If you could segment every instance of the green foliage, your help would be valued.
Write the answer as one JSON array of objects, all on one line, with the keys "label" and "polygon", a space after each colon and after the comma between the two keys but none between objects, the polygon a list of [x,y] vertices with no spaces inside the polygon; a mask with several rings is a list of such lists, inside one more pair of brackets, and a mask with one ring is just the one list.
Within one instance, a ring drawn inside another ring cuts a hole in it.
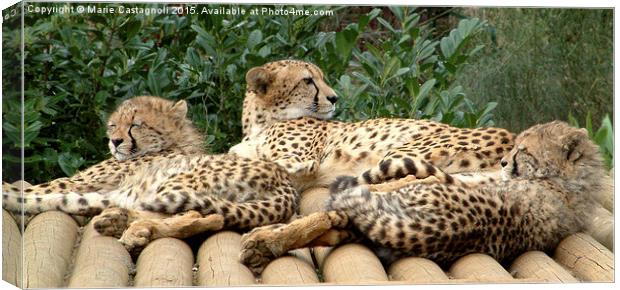
[{"label": "green foliage", "polygon": [[[599,146],[602,155],[608,168],[612,168],[613,166],[614,146],[613,148],[614,139],[613,126],[609,115],[605,115],[602,119],[600,127],[596,131],[594,130],[591,115],[588,111],[585,120],[585,127],[588,132],[589,137]],[[568,120],[571,125],[575,127],[579,128],[581,127],[577,119],[569,112]]]},{"label": "green foliage", "polygon": [[[190,104],[190,115],[197,126],[208,135],[205,144],[211,152],[224,152],[241,139],[241,105],[245,90],[245,74],[248,69],[274,60],[290,58],[309,60],[321,67],[342,101],[337,119],[354,120],[378,117],[430,118],[458,126],[474,127],[493,124],[491,112],[497,104],[489,103],[478,108],[467,97],[463,88],[455,84],[455,79],[469,59],[481,47],[468,45],[485,24],[477,19],[464,19],[444,38],[432,39],[432,28],[420,22],[421,16],[410,7],[390,7],[391,14],[385,16],[380,8],[355,16],[355,21],[341,22],[342,16],[350,16],[352,7],[296,7],[310,10],[331,9],[335,16],[269,16],[265,15],[145,14],[118,15],[114,14],[26,14],[24,20],[25,67],[24,138],[22,147],[20,137],[21,106],[18,91],[5,93],[3,112],[3,168],[20,163],[20,149],[24,150],[26,179],[35,183],[67,175],[108,157],[104,127],[105,118],[121,100],[138,95],[156,95],[171,99],[186,99]],[[3,59],[15,59],[19,54],[20,42],[14,28],[3,26]],[[3,79],[6,84],[19,79],[19,70],[7,69],[11,62],[5,61]],[[17,172],[5,172],[5,179],[18,179]],[[195,9],[216,8],[225,5],[198,5]],[[160,4],[134,4],[139,7],[155,7]],[[100,7],[118,7],[114,4],[94,4]],[[248,10],[264,6],[239,6]],[[277,9],[285,6],[268,6]]]},{"label": "green foliage", "polygon": [[[595,116],[612,115],[613,105],[613,19],[614,11],[610,9],[537,9],[515,8],[473,8],[464,10],[464,14],[482,18],[489,24],[487,33],[480,33],[475,41],[488,44],[484,48],[464,71],[458,75],[458,82],[464,86],[466,92],[479,94],[476,103],[482,105],[490,101],[498,101],[498,106],[495,112],[497,124],[514,132],[519,132],[533,125],[555,119],[566,120],[566,111],[572,111],[578,119],[583,120],[589,111]],[[594,122],[597,126],[601,120],[597,118]]]},{"label": "green foliage", "polygon": [[455,77],[473,54],[480,50],[482,46],[476,46],[472,49],[466,49],[466,45],[485,24],[477,19],[464,19],[446,36],[438,40],[430,39],[431,29],[425,25],[420,25],[420,16],[411,7],[389,7],[396,18],[397,28],[378,15],[379,10],[375,10],[369,14],[381,25],[380,33],[374,44],[369,42],[361,49],[354,48],[351,73],[354,79],[347,75],[341,76],[336,87],[340,94],[348,97],[343,102],[344,109],[338,118],[352,120],[379,117],[399,117],[432,119],[460,127],[488,126],[493,124],[491,112],[497,104],[490,102],[480,109],[475,108],[472,101],[467,98],[462,87],[454,84]]}]

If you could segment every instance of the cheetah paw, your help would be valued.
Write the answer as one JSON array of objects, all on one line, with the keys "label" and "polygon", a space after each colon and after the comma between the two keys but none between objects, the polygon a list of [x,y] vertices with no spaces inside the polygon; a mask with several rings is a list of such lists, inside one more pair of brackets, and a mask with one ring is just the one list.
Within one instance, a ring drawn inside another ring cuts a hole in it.
[{"label": "cheetah paw", "polygon": [[256,228],[242,236],[241,241],[241,245],[240,262],[248,267],[254,274],[259,275],[264,269],[270,261],[284,254],[286,250],[280,238],[284,224],[275,224]]},{"label": "cheetah paw", "polygon": [[149,223],[144,223],[141,221],[137,221],[132,223],[122,235],[118,241],[130,252],[143,248],[151,241],[152,233],[151,227]]},{"label": "cheetah paw", "polygon": [[101,214],[93,218],[93,226],[96,231],[100,234],[106,236],[112,236],[118,238],[120,238],[128,226],[128,210],[121,208],[109,208],[104,210]]}]

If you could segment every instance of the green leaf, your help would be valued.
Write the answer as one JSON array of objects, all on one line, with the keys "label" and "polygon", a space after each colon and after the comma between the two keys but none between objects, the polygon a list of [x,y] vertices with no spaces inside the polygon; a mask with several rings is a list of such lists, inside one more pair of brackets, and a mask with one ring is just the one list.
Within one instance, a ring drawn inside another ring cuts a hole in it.
[{"label": "green leaf", "polygon": [[150,70],[147,76],[147,85],[151,94],[155,96],[161,96],[161,90],[160,85],[156,78],[155,74],[153,70]]},{"label": "green leaf", "polygon": [[391,76],[399,69],[400,65],[400,60],[396,57],[392,57],[384,68],[383,70],[382,79],[382,86],[386,82],[389,77]]},{"label": "green leaf", "polygon": [[445,58],[450,58],[454,53],[456,49],[456,47],[454,41],[451,37],[457,32],[453,30],[450,34],[451,35],[442,38],[440,42],[440,47],[442,54]]},{"label": "green leaf", "polygon": [[380,17],[376,18],[376,20],[386,28],[393,33],[395,34],[399,33],[392,27],[392,25],[384,19]]},{"label": "green leaf", "polygon": [[126,35],[126,39],[130,39],[134,36],[140,31],[142,24],[142,22],[138,20],[133,20],[126,22],[121,28],[125,31]]},{"label": "green leaf", "polygon": [[250,33],[248,37],[247,44],[246,44],[248,49],[251,50],[258,44],[261,42],[263,37],[262,34],[261,30],[257,29]]},{"label": "green leaf", "polygon": [[586,130],[590,133],[590,136],[592,136],[594,132],[591,118],[591,114],[588,110],[586,117],[586,122],[585,126]]},{"label": "green leaf", "polygon": [[267,58],[268,56],[272,54],[271,46],[269,45],[265,45],[259,50],[257,54],[261,57],[263,58]]},{"label": "green leaf", "polygon": [[348,26],[343,30],[336,33],[336,39],[335,37],[336,44],[336,48],[341,57],[346,59],[350,55],[353,48],[356,42],[358,34],[352,26]]},{"label": "green leaf", "polygon": [[415,97],[416,99],[425,98],[429,93],[434,86],[436,82],[436,79],[431,79],[427,81],[420,87],[420,90],[417,96]]},{"label": "green leaf", "polygon": [[63,152],[58,155],[58,164],[62,170],[67,176],[71,176],[75,174],[80,166],[86,161],[80,156],[76,154],[68,152]]},{"label": "green leaf", "polygon": [[580,126],[578,120],[573,116],[571,112],[569,112],[568,119],[568,123],[572,126],[577,127],[575,128],[580,128]]}]

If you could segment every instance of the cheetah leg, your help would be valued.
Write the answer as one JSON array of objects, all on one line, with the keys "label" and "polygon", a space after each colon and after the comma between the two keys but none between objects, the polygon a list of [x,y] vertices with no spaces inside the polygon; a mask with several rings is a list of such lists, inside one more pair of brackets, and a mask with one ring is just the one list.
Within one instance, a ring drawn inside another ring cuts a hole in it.
[{"label": "cheetah leg", "polygon": [[135,221],[146,219],[162,219],[172,217],[168,214],[146,211],[131,210],[115,207],[111,207],[103,210],[102,213],[94,217],[92,221],[93,226],[98,233],[105,236],[112,236],[118,238],[120,238],[123,233],[129,226],[129,225]]},{"label": "cheetah leg", "polygon": [[342,212],[331,211],[329,212],[317,212],[296,220],[288,224],[279,224],[256,228],[242,236],[241,245],[240,261],[251,269],[254,273],[259,274],[270,261],[292,250],[309,246],[333,246],[349,238],[350,234],[337,229],[344,229],[348,224],[348,217]]},{"label": "cheetah leg", "polygon": [[[142,210],[161,212],[171,214],[183,213],[190,209],[198,211],[203,215],[218,214],[224,217],[225,227],[231,229],[247,230],[260,226],[282,222],[288,220],[296,210],[298,195],[295,189],[288,180],[280,180],[270,183],[270,190],[264,193],[254,192],[247,193],[233,187],[226,188],[237,196],[250,196],[246,201],[236,201],[212,192],[213,190],[204,186],[210,181],[190,183],[186,181],[184,176],[178,175],[170,178],[158,187],[156,194],[144,197],[138,203],[138,208]],[[230,182],[234,185],[234,179]]]},{"label": "cheetah leg", "polygon": [[394,191],[405,186],[416,183],[436,183],[440,180],[433,176],[428,177],[423,179],[419,179],[412,175],[407,175],[406,177],[378,184],[374,184],[368,185],[369,192],[389,192]]},{"label": "cheetah leg", "polygon": [[126,248],[130,251],[144,247],[151,241],[159,238],[168,237],[183,239],[203,232],[221,230],[224,226],[224,217],[218,214],[213,214],[205,216],[196,211],[191,210],[182,214],[173,216],[168,218],[158,218],[140,219],[132,222],[122,235],[119,240]]}]

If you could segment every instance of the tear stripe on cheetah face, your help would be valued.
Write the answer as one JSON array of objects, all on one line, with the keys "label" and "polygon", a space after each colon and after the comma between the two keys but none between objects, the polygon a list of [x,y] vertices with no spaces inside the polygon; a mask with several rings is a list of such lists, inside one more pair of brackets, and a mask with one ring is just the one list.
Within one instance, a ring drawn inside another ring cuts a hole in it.
[{"label": "tear stripe on cheetah face", "polygon": [[[170,134],[164,139],[167,143],[148,147],[163,149],[129,159],[119,160],[111,158],[76,174],[69,178],[62,178],[23,189],[3,183],[3,207],[14,212],[30,214],[53,210],[59,210],[70,214],[93,215],[108,207],[119,207],[135,211],[148,211],[171,214],[193,210],[205,215],[214,214],[222,216],[225,227],[233,229],[247,229],[257,226],[286,220],[294,213],[297,203],[297,195],[286,172],[276,164],[262,160],[253,160],[231,155],[207,155],[194,153],[190,146],[170,146],[172,141],[182,140],[173,144],[183,145],[182,141],[203,139],[195,136],[179,136],[170,128],[161,128],[169,125],[178,129],[184,123],[191,125],[189,119],[179,120],[186,110],[184,102],[172,103],[163,99],[149,100],[139,97],[139,102],[126,101],[110,119],[131,121],[124,124],[140,121],[139,126],[143,126],[146,132],[152,131],[158,134]],[[133,139],[149,135],[133,128],[130,132]],[[111,232],[118,233],[121,228],[115,227]],[[150,113],[158,116],[146,118]],[[98,232],[108,232],[104,227]],[[114,123],[117,130],[121,123]],[[112,228],[117,225],[108,223]],[[154,137],[153,141],[161,140]]]},{"label": "tear stripe on cheetah face", "polygon": [[279,120],[287,120],[307,116],[322,119],[330,119],[335,111],[335,104],[338,97],[333,89],[325,83],[323,72],[316,66],[308,62],[293,60],[282,60],[268,63],[262,66],[250,69],[246,75],[247,90],[243,104],[243,114],[242,121],[244,138],[251,138],[263,130],[268,125]]},{"label": "tear stripe on cheetah face", "polygon": [[[334,96],[329,97],[333,90],[316,80],[324,78],[319,68],[309,63],[289,60],[270,63],[250,70],[246,76],[247,91],[243,109],[244,138],[242,142],[232,147],[229,152],[248,158],[261,158],[275,162],[284,167],[293,178],[297,190],[320,186],[329,186],[338,175],[358,176],[360,185],[381,183],[411,175],[421,179],[428,176],[424,166],[420,168],[410,166],[413,160],[421,161],[450,173],[487,171],[499,169],[499,161],[513,146],[513,134],[503,129],[493,128],[462,129],[427,120],[397,119],[376,119],[352,123],[323,120],[332,116]],[[331,113],[315,116],[323,110],[307,110],[308,104],[325,103]],[[307,83],[303,71],[315,74],[311,82]],[[307,88],[299,93],[300,88]]]},{"label": "tear stripe on cheetah face", "polygon": [[189,155],[203,153],[203,139],[186,116],[188,108],[185,100],[174,102],[153,96],[141,96],[129,99],[121,103],[118,107],[110,116],[107,122],[107,134],[109,140],[108,146],[112,155],[118,160],[125,160],[151,153],[156,153],[166,150],[180,152]]},{"label": "tear stripe on cheetah face", "polygon": [[[583,131],[573,128],[562,122],[552,122],[533,127],[523,132],[517,139],[516,147],[507,155],[506,160],[513,158],[512,164],[503,163],[508,172],[512,172],[510,166],[534,163],[544,167],[531,172],[524,169],[520,175],[477,186],[462,187],[456,183],[448,184],[442,181],[435,183],[414,182],[395,191],[386,193],[369,192],[367,186],[357,186],[332,195],[327,207],[327,212],[335,212],[347,217],[350,223],[346,226],[337,228],[352,228],[362,234],[386,261],[405,255],[425,257],[446,265],[467,254],[475,252],[486,253],[503,262],[509,262],[518,255],[529,250],[551,251],[564,238],[571,234],[584,230],[584,224],[596,206],[591,197],[601,190],[611,190],[611,180],[602,162],[598,148]],[[242,250],[244,262],[257,261],[251,257],[253,251],[262,251],[252,246],[298,238],[287,236],[288,230],[286,226],[281,226],[277,233],[269,234],[269,228],[258,228],[242,238],[245,243]],[[302,228],[313,222],[309,216],[295,221],[295,226]],[[312,241],[296,242],[295,247],[307,247]],[[524,151],[530,154],[529,159],[517,156]],[[273,257],[274,253],[261,253],[261,257]],[[460,174],[451,174],[454,180],[461,180]],[[262,265],[252,264],[254,268],[260,269],[265,261],[259,261]],[[289,247],[280,251],[285,252],[295,248]],[[272,236],[279,241],[270,241]],[[470,183],[471,175],[466,176]]]}]

